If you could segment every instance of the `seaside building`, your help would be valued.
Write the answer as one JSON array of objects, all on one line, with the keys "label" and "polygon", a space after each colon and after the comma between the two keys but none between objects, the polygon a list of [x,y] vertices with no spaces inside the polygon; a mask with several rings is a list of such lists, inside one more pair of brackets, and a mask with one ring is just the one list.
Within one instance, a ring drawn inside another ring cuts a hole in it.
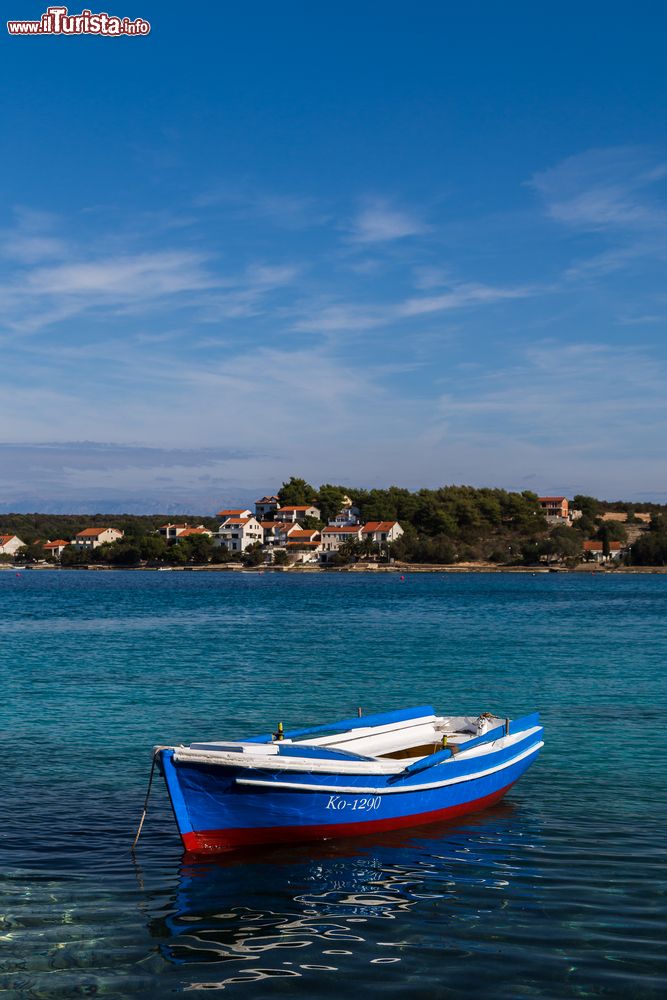
[{"label": "seaside building", "polygon": [[563,496],[555,496],[553,497],[539,497],[538,502],[544,514],[548,524],[555,525],[570,525],[576,520],[582,516],[582,511],[570,508],[568,499]]},{"label": "seaside building", "polygon": [[329,522],[330,526],[350,526],[359,525],[360,521],[360,512],[358,508],[351,506],[344,506],[338,514]]},{"label": "seaside building", "polygon": [[367,522],[361,529],[362,537],[377,544],[388,542],[392,542],[404,534],[402,527],[397,521],[382,521],[378,522]]},{"label": "seaside building", "polygon": [[275,511],[273,519],[285,522],[289,521],[294,522],[307,517],[311,517],[320,520],[320,509],[312,505],[286,505]]},{"label": "seaside building", "polygon": [[297,522],[267,521],[261,521],[261,525],[263,532],[263,544],[270,547],[281,546],[285,546],[290,535],[297,530],[301,530],[301,525]]},{"label": "seaside building", "polygon": [[181,524],[175,524],[169,523],[161,526],[157,529],[159,535],[169,542],[174,541],[181,537],[196,534],[207,534],[211,537],[213,533],[200,524],[194,528],[187,523]]},{"label": "seaside building", "polygon": [[101,528],[87,528],[77,534],[71,543],[76,549],[92,550],[104,544],[118,541],[123,538],[123,532],[118,529],[109,527]]},{"label": "seaside building", "polygon": [[201,525],[190,527],[192,526],[186,526],[178,535],[174,541],[178,542],[184,538],[188,538],[202,536],[213,537],[213,532]]},{"label": "seaside building", "polygon": [[42,546],[46,554],[58,560],[59,560],[66,547],[70,544],[68,541],[62,539],[58,539],[53,541],[48,541]]},{"label": "seaside building", "polygon": [[248,518],[253,516],[251,509],[225,509],[217,512],[216,516],[225,519],[230,517],[243,518]]},{"label": "seaside building", "polygon": [[0,555],[7,555],[14,556],[18,550],[26,544],[17,536],[12,534],[0,534]]},{"label": "seaside building", "polygon": [[344,543],[349,541],[358,542],[362,541],[362,530],[360,525],[332,524],[321,530],[321,557],[323,561],[327,561]]},{"label": "seaside building", "polygon": [[221,523],[214,541],[215,545],[226,548],[232,552],[242,552],[255,543],[263,543],[264,531],[259,521],[252,515],[248,517],[229,516]]},{"label": "seaside building", "polygon": [[255,502],[255,516],[260,522],[266,520],[271,520],[276,510],[280,509],[280,502],[278,496],[265,496]]},{"label": "seaside building", "polygon": [[315,529],[302,529],[298,527],[294,527],[290,532],[285,547],[293,562],[304,563],[317,562],[321,544],[320,532]]},{"label": "seaside building", "polygon": [[551,519],[564,520],[568,519],[569,503],[566,497],[562,496],[557,496],[553,497],[539,497],[538,502],[548,520]]},{"label": "seaside building", "polygon": [[611,541],[608,543],[609,553],[605,555],[603,542],[594,540],[583,541],[583,548],[584,558],[588,561],[595,561],[597,564],[619,559],[626,549],[619,541]]}]

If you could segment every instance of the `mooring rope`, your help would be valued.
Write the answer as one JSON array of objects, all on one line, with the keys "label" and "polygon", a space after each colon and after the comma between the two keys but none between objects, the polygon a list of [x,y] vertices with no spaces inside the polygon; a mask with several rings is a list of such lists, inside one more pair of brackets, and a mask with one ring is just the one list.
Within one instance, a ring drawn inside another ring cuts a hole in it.
[{"label": "mooring rope", "polygon": [[146,794],[141,818],[136,835],[130,850],[134,852],[138,841],[141,834],[144,822],[146,817],[148,805],[158,755],[162,750],[169,749],[173,747],[164,745],[166,746],[156,746],[153,751],[152,762]]}]

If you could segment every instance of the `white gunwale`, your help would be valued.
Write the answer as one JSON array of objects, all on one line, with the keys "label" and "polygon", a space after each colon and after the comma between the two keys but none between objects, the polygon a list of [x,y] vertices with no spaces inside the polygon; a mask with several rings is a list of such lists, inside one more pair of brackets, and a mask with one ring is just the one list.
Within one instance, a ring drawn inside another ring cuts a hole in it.
[{"label": "white gunwale", "polygon": [[542,740],[512,758],[498,765],[474,773],[438,780],[440,781],[399,786],[395,785],[374,787],[307,784],[295,782],[255,779],[237,777],[234,782],[239,785],[310,792],[342,794],[371,795],[404,794],[424,791],[475,780],[501,771],[537,753],[544,746]]},{"label": "white gunwale", "polygon": [[[399,759],[380,757],[371,757],[367,760],[348,760],[341,758],[283,756],[279,754],[280,743],[266,744],[244,743],[233,744],[228,741],[220,747],[237,746],[236,750],[199,749],[214,744],[195,744],[191,747],[174,747],[174,762],[185,764],[202,764],[225,768],[321,774],[376,775],[396,775],[404,771],[407,765],[417,763],[423,756]],[[536,726],[464,750],[440,763],[447,765],[457,762],[479,758],[509,748],[540,732],[541,726]],[[327,736],[327,744],[330,749],[347,749],[348,743],[347,734],[338,735],[336,744]],[[431,740],[442,731],[434,728],[443,721],[432,716]],[[398,727],[381,727],[388,736],[397,728],[405,733],[409,726],[404,724]],[[415,729],[424,725],[424,720],[412,720],[411,727]],[[303,745],[316,746],[323,744],[310,740]],[[369,730],[364,730],[365,735],[369,736]],[[300,744],[286,744],[295,747]]]}]

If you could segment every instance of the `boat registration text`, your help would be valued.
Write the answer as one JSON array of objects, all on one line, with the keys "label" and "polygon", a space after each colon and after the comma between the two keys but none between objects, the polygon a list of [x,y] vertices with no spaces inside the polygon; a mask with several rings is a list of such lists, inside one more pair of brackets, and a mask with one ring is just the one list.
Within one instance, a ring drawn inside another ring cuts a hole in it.
[{"label": "boat registration text", "polygon": [[355,798],[349,798],[337,795],[330,795],[326,808],[339,811],[348,809],[351,811],[373,811],[379,808],[381,800],[381,796],[375,796]]}]

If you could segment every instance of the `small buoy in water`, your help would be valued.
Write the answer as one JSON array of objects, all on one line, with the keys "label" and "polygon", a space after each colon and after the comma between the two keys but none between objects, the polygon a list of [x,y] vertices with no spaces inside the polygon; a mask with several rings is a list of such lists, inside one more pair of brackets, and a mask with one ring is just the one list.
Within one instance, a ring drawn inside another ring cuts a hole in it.
[{"label": "small buoy in water", "polygon": [[400,581],[403,582],[405,581],[405,576],[403,575],[400,576]]}]

